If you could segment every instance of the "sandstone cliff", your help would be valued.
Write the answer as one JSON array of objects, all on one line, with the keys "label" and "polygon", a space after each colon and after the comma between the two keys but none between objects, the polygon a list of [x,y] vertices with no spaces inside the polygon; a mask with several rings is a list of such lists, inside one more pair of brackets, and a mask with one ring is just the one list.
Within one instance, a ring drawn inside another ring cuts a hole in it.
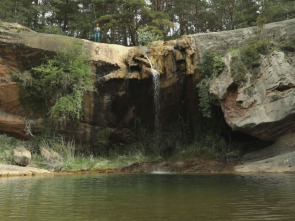
[{"label": "sandstone cliff", "polygon": [[18,71],[29,71],[31,67],[41,64],[45,56],[52,56],[56,51],[69,47],[75,43],[83,46],[84,52],[89,57],[95,77],[95,85],[97,92],[89,93],[84,99],[84,116],[82,120],[74,125],[68,124],[63,133],[74,137],[80,141],[93,147],[125,142],[133,137],[132,129],[139,124],[150,128],[154,127],[154,109],[151,67],[147,59],[148,53],[155,67],[161,75],[160,94],[161,105],[160,118],[162,128],[167,127],[180,116],[188,118],[197,112],[197,95],[193,93],[195,86],[195,76],[196,70],[191,59],[187,59],[187,53],[192,53],[188,45],[177,50],[177,42],[162,43],[158,46],[149,48],[141,47],[128,47],[99,43],[62,36],[37,33],[16,24],[1,23],[0,32],[0,75],[1,79],[0,92],[0,132],[26,139],[26,126],[41,127],[42,118],[23,109],[19,101],[18,86],[11,78],[12,73]]},{"label": "sandstone cliff", "polygon": [[[20,137],[27,137],[25,130],[28,120],[32,120],[34,126],[42,119],[23,110],[19,102],[18,86],[9,78],[14,71],[24,71],[41,63],[41,59],[46,55],[50,56],[61,48],[65,48],[75,43],[81,44],[86,54],[90,56],[93,71],[96,76],[96,83],[97,92],[88,94],[85,98],[84,109],[84,118],[74,125],[68,125],[64,133],[73,135],[79,140],[92,146],[97,146],[114,142],[120,143],[132,138],[132,128],[139,122],[152,128],[154,120],[154,110],[151,67],[147,59],[149,55],[155,69],[161,74],[160,91],[160,103],[161,107],[159,117],[162,128],[169,127],[180,115],[190,121],[198,111],[198,100],[195,91],[195,84],[200,80],[199,71],[202,56],[206,50],[213,50],[222,55],[226,65],[225,69],[221,75],[211,82],[210,91],[218,98],[228,125],[234,130],[239,130],[261,139],[274,140],[295,130],[294,114],[295,100],[293,99],[295,80],[294,56],[280,51],[275,51],[270,55],[263,57],[259,77],[252,82],[241,85],[235,83],[230,74],[229,62],[231,58],[229,50],[240,47],[245,44],[246,40],[257,33],[257,27],[216,33],[207,33],[185,36],[175,41],[159,42],[154,47],[127,47],[93,42],[62,36],[37,33],[23,27],[2,22],[0,29],[0,102],[0,131]],[[295,19],[266,25],[262,33],[264,37],[273,38],[277,41],[295,41]],[[245,92],[251,85],[253,94],[249,95]]]},{"label": "sandstone cliff", "polygon": [[[210,90],[219,100],[223,110],[227,123],[231,126],[233,130],[239,130],[257,137],[261,139],[273,140],[294,130],[294,112],[295,102],[294,98],[295,68],[295,54],[274,50],[269,54],[261,56],[261,64],[258,71],[253,78],[249,71],[245,74],[246,82],[241,84],[232,77],[230,64],[233,56],[232,53],[225,52],[224,59],[226,66],[222,74],[211,82]],[[267,25],[263,31],[262,37],[268,37],[282,43],[287,42],[295,42],[295,20],[289,20],[281,23],[275,23]],[[232,42],[233,46],[236,43]]]}]

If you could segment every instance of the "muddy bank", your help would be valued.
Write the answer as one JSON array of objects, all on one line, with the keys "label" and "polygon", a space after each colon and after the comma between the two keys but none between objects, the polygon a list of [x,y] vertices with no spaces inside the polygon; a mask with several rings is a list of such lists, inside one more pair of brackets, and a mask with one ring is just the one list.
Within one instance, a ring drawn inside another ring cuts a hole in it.
[{"label": "muddy bank", "polygon": [[148,162],[134,163],[128,166],[120,168],[115,169],[115,171],[122,173],[167,173],[171,172],[182,173],[230,173],[234,171],[233,168],[237,165],[236,161],[227,162],[227,161],[208,160],[197,158],[189,161],[170,162],[161,160],[152,162]]}]

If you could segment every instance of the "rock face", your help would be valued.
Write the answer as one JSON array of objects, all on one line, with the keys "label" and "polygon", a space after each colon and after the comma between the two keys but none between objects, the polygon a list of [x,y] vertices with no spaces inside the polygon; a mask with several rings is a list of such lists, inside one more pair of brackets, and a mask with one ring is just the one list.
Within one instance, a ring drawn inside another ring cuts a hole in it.
[{"label": "rock face", "polygon": [[265,172],[270,173],[287,172],[294,173],[295,171],[295,151],[291,152],[269,158],[253,162],[248,162],[242,165],[237,166],[233,169],[237,172],[244,173],[250,173]]},{"label": "rock face", "polygon": [[[210,88],[210,92],[214,94],[219,100],[226,120],[233,130],[239,130],[264,140],[276,140],[281,136],[285,135],[291,132],[295,129],[294,125],[295,121],[295,101],[294,97],[295,93],[295,53],[285,53],[281,51],[274,51],[270,54],[262,56],[261,63],[258,72],[254,78],[252,73],[245,73],[246,82],[242,83],[235,81],[231,73],[231,68],[230,64],[233,57],[231,53],[227,53],[224,57],[226,68],[220,75],[211,82]],[[275,24],[270,24],[270,30],[267,28],[264,34],[273,33],[277,41],[290,41],[295,42],[295,20],[290,20],[285,22],[286,26]]]},{"label": "rock face", "polygon": [[[133,131],[138,124],[154,128],[154,109],[151,65],[146,57],[148,56],[154,67],[160,74],[160,106],[159,121],[162,129],[169,128],[180,116],[190,123],[198,111],[198,100],[195,90],[195,84],[200,80],[199,71],[201,64],[201,59],[205,51],[213,50],[222,55],[226,64],[224,72],[210,84],[210,91],[217,96],[228,124],[235,130],[239,130],[262,139],[275,139],[295,129],[294,118],[295,102],[293,98],[295,81],[294,73],[294,57],[275,50],[271,55],[263,57],[259,77],[252,82],[242,85],[237,85],[231,77],[229,64],[231,57],[229,50],[244,45],[247,39],[256,33],[256,28],[251,28],[215,33],[207,33],[185,36],[175,41],[159,42],[151,47],[127,47],[93,42],[62,36],[37,33],[23,27],[2,22],[0,29],[0,131],[19,137],[27,138],[27,126],[38,127],[41,121],[40,117],[28,112],[22,108],[19,101],[18,86],[11,79],[11,74],[16,71],[29,71],[32,66],[40,65],[44,55],[51,56],[61,48],[67,48],[76,43],[81,45],[84,51],[89,57],[95,77],[95,84],[97,92],[90,93],[85,97],[84,108],[84,119],[74,124],[69,123],[63,132],[94,148],[115,143],[122,143],[133,138]],[[288,41],[295,40],[295,19],[266,25],[262,34],[278,41]],[[253,94],[247,93],[251,85]]]},{"label": "rock face", "polygon": [[177,41],[162,43],[158,46],[149,48],[143,47],[128,47],[99,43],[62,36],[36,33],[28,29],[2,22],[0,32],[0,98],[1,102],[0,111],[0,131],[15,136],[22,138],[28,137],[28,128],[41,127],[42,118],[23,109],[19,100],[18,85],[11,78],[12,73],[16,71],[22,72],[29,71],[32,66],[40,65],[44,56],[51,56],[61,48],[64,49],[76,43],[81,45],[85,53],[89,57],[95,77],[95,84],[97,92],[90,93],[85,96],[83,112],[84,116],[82,120],[74,124],[68,123],[62,132],[93,148],[107,146],[113,143],[123,143],[133,138],[133,130],[139,125],[154,128],[154,106],[151,68],[147,58],[147,53],[153,63],[154,68],[158,70],[161,76],[160,93],[161,110],[159,115],[161,127],[166,128],[181,116],[188,120],[198,112],[197,95],[193,93],[197,79],[196,70],[190,57],[196,54],[189,49],[189,44],[178,46]]}]

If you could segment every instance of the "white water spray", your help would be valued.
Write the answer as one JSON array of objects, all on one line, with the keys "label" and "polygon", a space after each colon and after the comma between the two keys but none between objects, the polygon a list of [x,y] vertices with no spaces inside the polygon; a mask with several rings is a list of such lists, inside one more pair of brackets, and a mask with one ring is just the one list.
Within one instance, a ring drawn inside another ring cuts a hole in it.
[{"label": "white water spray", "polygon": [[154,69],[151,61],[147,55],[146,56],[147,60],[148,60],[151,67],[151,69],[153,77],[153,82],[154,96],[155,114],[155,127],[158,128],[159,126],[159,119],[160,103],[159,99],[160,85],[160,75],[158,71]]}]

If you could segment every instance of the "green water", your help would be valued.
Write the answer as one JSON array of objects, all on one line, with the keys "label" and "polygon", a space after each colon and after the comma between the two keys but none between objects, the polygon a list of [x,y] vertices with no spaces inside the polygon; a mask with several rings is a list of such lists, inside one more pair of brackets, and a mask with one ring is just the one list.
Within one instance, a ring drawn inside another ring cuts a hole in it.
[{"label": "green water", "polygon": [[290,174],[270,175],[192,175],[170,174],[151,174],[147,175],[86,175],[21,178],[0,178],[0,221],[17,220],[21,221],[28,220],[123,220],[134,220],[138,221],[147,220],[175,220],[179,221],[186,220],[277,220],[295,220],[295,175]]}]

